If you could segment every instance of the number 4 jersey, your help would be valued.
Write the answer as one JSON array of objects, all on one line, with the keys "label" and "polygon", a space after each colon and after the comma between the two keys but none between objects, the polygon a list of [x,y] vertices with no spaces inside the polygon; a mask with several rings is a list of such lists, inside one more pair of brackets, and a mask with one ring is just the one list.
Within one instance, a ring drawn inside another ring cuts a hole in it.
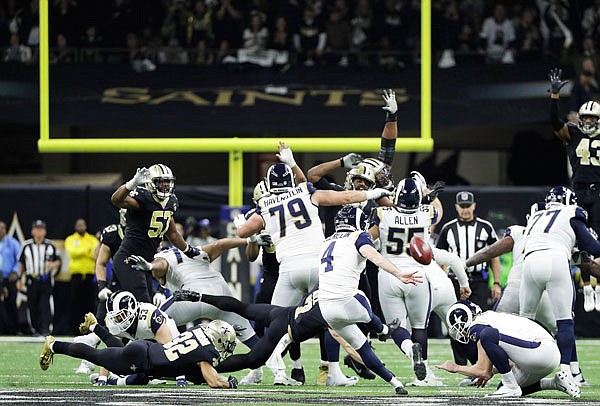
[{"label": "number 4 jersey", "polygon": [[316,190],[311,183],[302,183],[288,192],[267,196],[259,201],[256,212],[262,216],[265,224],[265,229],[271,236],[276,249],[277,260],[281,263],[289,257],[306,256],[312,256],[316,258],[320,249],[324,236],[321,222],[318,215],[318,206],[311,201],[311,196]]}]

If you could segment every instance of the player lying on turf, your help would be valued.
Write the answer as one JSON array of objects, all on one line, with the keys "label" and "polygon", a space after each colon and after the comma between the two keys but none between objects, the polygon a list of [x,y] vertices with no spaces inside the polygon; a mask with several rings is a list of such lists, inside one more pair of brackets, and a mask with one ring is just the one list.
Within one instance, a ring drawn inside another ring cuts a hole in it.
[{"label": "player lying on turf", "polygon": [[116,374],[123,375],[134,373],[144,373],[149,376],[158,377],[175,377],[184,375],[193,382],[200,382],[204,380],[211,388],[236,388],[238,383],[234,375],[227,378],[220,376],[214,368],[233,353],[236,343],[236,335],[232,326],[222,320],[214,320],[206,326],[196,326],[177,336],[166,344],[154,343],[144,340],[137,340],[124,347],[111,347],[104,349],[96,349],[82,343],[71,343],[58,341],[52,336],[46,337],[39,359],[39,363],[42,370],[47,370],[52,363],[54,354],[64,354],[72,357],[84,359],[106,368]]}]

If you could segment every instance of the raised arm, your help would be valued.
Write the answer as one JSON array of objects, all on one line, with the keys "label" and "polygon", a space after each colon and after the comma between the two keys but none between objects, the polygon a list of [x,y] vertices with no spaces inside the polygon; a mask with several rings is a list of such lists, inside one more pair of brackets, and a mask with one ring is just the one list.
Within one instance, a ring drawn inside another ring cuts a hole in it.
[{"label": "raised arm", "polygon": [[559,105],[558,101],[560,96],[560,89],[569,82],[567,81],[561,81],[562,69],[554,68],[549,72],[551,102],[550,107],[550,118],[553,130],[556,136],[565,141],[570,141],[570,135],[567,126],[559,117]]},{"label": "raised arm", "polygon": [[118,188],[111,197],[111,201],[115,206],[128,209],[130,208],[137,209],[140,207],[138,201],[129,196],[129,193],[134,190],[139,186],[144,184],[149,181],[151,175],[147,168],[143,167],[144,168],[138,168],[133,178]]},{"label": "raised arm", "polygon": [[386,164],[390,169],[392,165],[395,152],[395,145],[398,134],[397,123],[397,112],[398,108],[396,100],[394,89],[383,90],[383,94],[382,96],[385,104],[382,109],[386,110],[386,122],[381,137],[381,144],[380,151],[378,155],[378,159]]}]

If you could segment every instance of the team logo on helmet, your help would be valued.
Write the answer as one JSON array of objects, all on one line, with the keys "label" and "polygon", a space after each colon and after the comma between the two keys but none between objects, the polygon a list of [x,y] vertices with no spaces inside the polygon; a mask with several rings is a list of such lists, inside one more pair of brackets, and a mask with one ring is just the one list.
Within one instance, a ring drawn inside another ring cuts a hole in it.
[{"label": "team logo on helmet", "polygon": [[468,300],[460,300],[450,307],[446,315],[446,323],[448,327],[450,337],[461,343],[466,344],[469,342],[469,329],[477,315],[481,314],[481,308],[476,304]]},{"label": "team logo on helmet", "polygon": [[336,215],[334,222],[336,231],[352,231],[365,230],[367,226],[367,217],[365,213],[358,207],[349,205],[341,208]]},{"label": "team logo on helmet", "polygon": [[578,112],[578,127],[584,134],[589,135],[593,134],[598,131],[598,123],[600,119],[600,104],[594,101],[588,101],[581,106]]},{"label": "team logo on helmet", "polygon": [[146,188],[160,199],[165,199],[171,196],[175,187],[175,177],[169,167],[163,164],[156,164],[148,168],[150,173],[150,180],[146,184]]},{"label": "team logo on helmet", "polygon": [[128,330],[137,318],[138,310],[139,306],[137,301],[133,294],[127,291],[118,291],[111,294],[107,300],[106,305],[107,313],[105,321],[107,327],[112,335],[118,335]]},{"label": "team logo on helmet", "polygon": [[413,212],[417,211],[421,204],[422,200],[422,190],[413,178],[405,178],[398,183],[394,200],[395,205],[406,212]]},{"label": "team logo on helmet", "polygon": [[233,354],[236,344],[236,336],[235,329],[228,323],[222,320],[213,320],[206,326],[204,330],[216,349],[221,354],[221,361]]},{"label": "team logo on helmet", "polygon": [[267,185],[268,191],[271,193],[277,194],[286,192],[295,187],[294,176],[290,167],[283,163],[278,163],[273,165],[268,169],[267,174],[265,181]]},{"label": "team logo on helmet", "polygon": [[564,186],[554,186],[547,194],[545,199],[546,207],[553,205],[577,205],[577,199],[574,192],[570,189]]}]

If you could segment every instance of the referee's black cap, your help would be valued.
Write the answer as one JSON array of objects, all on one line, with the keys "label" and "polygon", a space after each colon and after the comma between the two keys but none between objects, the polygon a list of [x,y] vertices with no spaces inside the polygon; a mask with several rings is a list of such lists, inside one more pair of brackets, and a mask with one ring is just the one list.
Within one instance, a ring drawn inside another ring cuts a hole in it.
[{"label": "referee's black cap", "polygon": [[46,222],[40,219],[36,220],[32,223],[32,228],[40,227],[42,228],[46,228]]},{"label": "referee's black cap", "polygon": [[475,201],[473,193],[468,191],[461,191],[456,194],[456,204],[461,205],[470,205],[474,203]]}]

